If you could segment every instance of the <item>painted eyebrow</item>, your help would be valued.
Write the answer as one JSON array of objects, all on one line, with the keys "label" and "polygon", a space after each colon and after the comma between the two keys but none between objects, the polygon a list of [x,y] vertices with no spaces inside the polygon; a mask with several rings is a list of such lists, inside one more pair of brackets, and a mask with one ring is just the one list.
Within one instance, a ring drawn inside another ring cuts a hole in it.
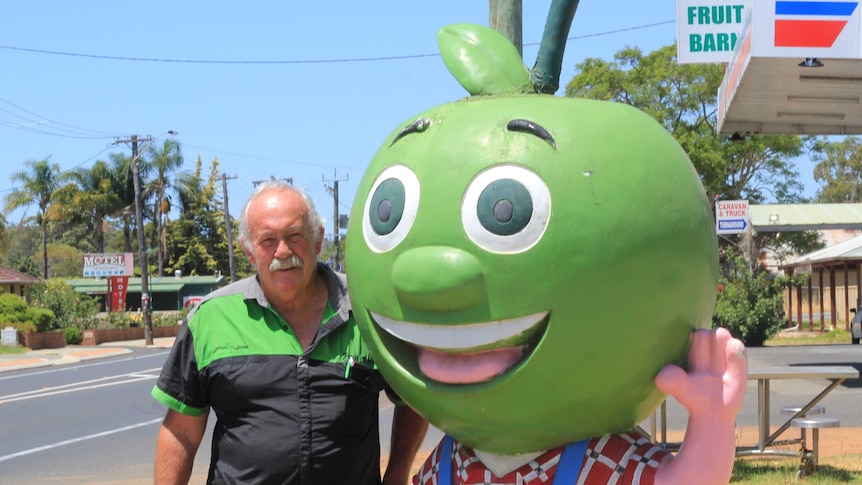
[{"label": "painted eyebrow", "polygon": [[523,119],[512,119],[507,125],[507,129],[512,132],[521,132],[531,134],[543,140],[556,150],[556,143],[553,137],[549,131],[537,123]]},{"label": "painted eyebrow", "polygon": [[420,133],[424,132],[431,126],[432,122],[429,118],[419,118],[402,129],[392,142],[390,143],[390,147],[402,138],[409,134],[416,133]]}]

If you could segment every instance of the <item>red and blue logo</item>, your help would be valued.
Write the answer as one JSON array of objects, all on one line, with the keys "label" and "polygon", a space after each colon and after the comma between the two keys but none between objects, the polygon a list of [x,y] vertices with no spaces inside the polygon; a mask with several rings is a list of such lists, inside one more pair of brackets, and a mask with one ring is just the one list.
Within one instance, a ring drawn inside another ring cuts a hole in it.
[{"label": "red and blue logo", "polygon": [[847,24],[857,7],[859,2],[848,2],[786,1],[775,1],[775,47],[813,47],[828,48],[832,46]]}]

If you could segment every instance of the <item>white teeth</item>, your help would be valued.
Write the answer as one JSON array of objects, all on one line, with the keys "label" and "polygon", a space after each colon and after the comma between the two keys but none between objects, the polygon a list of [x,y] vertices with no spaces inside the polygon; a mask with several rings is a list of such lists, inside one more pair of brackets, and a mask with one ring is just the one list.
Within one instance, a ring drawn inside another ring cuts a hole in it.
[{"label": "white teeth", "polygon": [[400,321],[385,317],[371,312],[372,319],[383,329],[399,339],[420,347],[444,350],[465,350],[487,345],[513,338],[526,332],[538,324],[547,316],[549,312],[541,312],[517,318],[487,322],[483,322],[460,325],[433,325]]}]

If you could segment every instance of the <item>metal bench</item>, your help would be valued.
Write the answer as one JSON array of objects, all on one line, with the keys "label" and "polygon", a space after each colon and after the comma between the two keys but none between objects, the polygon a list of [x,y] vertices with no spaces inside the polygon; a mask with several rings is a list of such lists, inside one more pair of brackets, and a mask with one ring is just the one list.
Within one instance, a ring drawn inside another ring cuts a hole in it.
[{"label": "metal bench", "polygon": [[[785,415],[790,414],[795,414],[802,410],[802,406],[798,405],[791,405],[787,406],[782,406],[780,409],[780,413]],[[808,411],[799,417],[804,417],[808,415],[815,415],[824,414],[826,411],[825,406],[821,405],[816,405],[811,407]]]},{"label": "metal bench", "polygon": [[[803,409],[803,406],[799,405],[788,405],[780,407],[780,414],[787,415],[795,415]],[[825,414],[826,410],[825,406],[821,405],[816,405],[811,407],[808,411],[797,416],[803,418],[809,415],[820,415]],[[807,440],[806,429],[802,427],[799,442],[804,446]]]},{"label": "metal bench", "polygon": [[797,477],[801,477],[809,474],[816,469],[819,459],[819,430],[822,428],[835,428],[840,426],[840,420],[836,418],[832,418],[820,416],[814,417],[799,417],[792,420],[791,425],[802,430],[811,429],[811,447],[809,450],[807,441],[803,441],[802,446],[800,467],[797,473]]}]

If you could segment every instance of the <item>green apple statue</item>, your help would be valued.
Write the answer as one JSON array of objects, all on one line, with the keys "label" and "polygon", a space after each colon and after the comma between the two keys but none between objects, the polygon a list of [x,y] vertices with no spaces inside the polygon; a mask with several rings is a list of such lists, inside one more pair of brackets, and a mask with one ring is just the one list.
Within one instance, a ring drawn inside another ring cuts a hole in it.
[{"label": "green apple statue", "polygon": [[[623,448],[654,457],[652,465],[617,463],[615,473],[650,476],[641,483],[691,483],[685,473],[709,473],[711,466],[720,466],[717,484],[729,479],[727,437],[732,467],[734,420],[745,388],[744,348],[725,331],[695,330],[708,328],[715,303],[718,272],[716,235],[709,202],[686,154],[669,133],[649,116],[624,104],[541,95],[513,46],[495,31],[478,25],[458,24],[441,29],[438,38],[446,66],[472,96],[428,110],[401,124],[385,141],[369,165],[358,188],[347,237],[346,261],[353,312],[385,378],[398,394],[432,424],[455,439],[455,448],[438,448],[415,481],[424,484],[458,453],[480,457],[498,482],[546,455],[545,472],[567,443],[583,443],[576,460],[585,474],[598,440],[612,434],[625,441]],[[675,457],[630,431],[655,410],[668,392],[683,403],[698,401],[690,412],[689,433],[701,429],[710,460],[697,456],[698,436],[686,436],[686,450]]]}]

